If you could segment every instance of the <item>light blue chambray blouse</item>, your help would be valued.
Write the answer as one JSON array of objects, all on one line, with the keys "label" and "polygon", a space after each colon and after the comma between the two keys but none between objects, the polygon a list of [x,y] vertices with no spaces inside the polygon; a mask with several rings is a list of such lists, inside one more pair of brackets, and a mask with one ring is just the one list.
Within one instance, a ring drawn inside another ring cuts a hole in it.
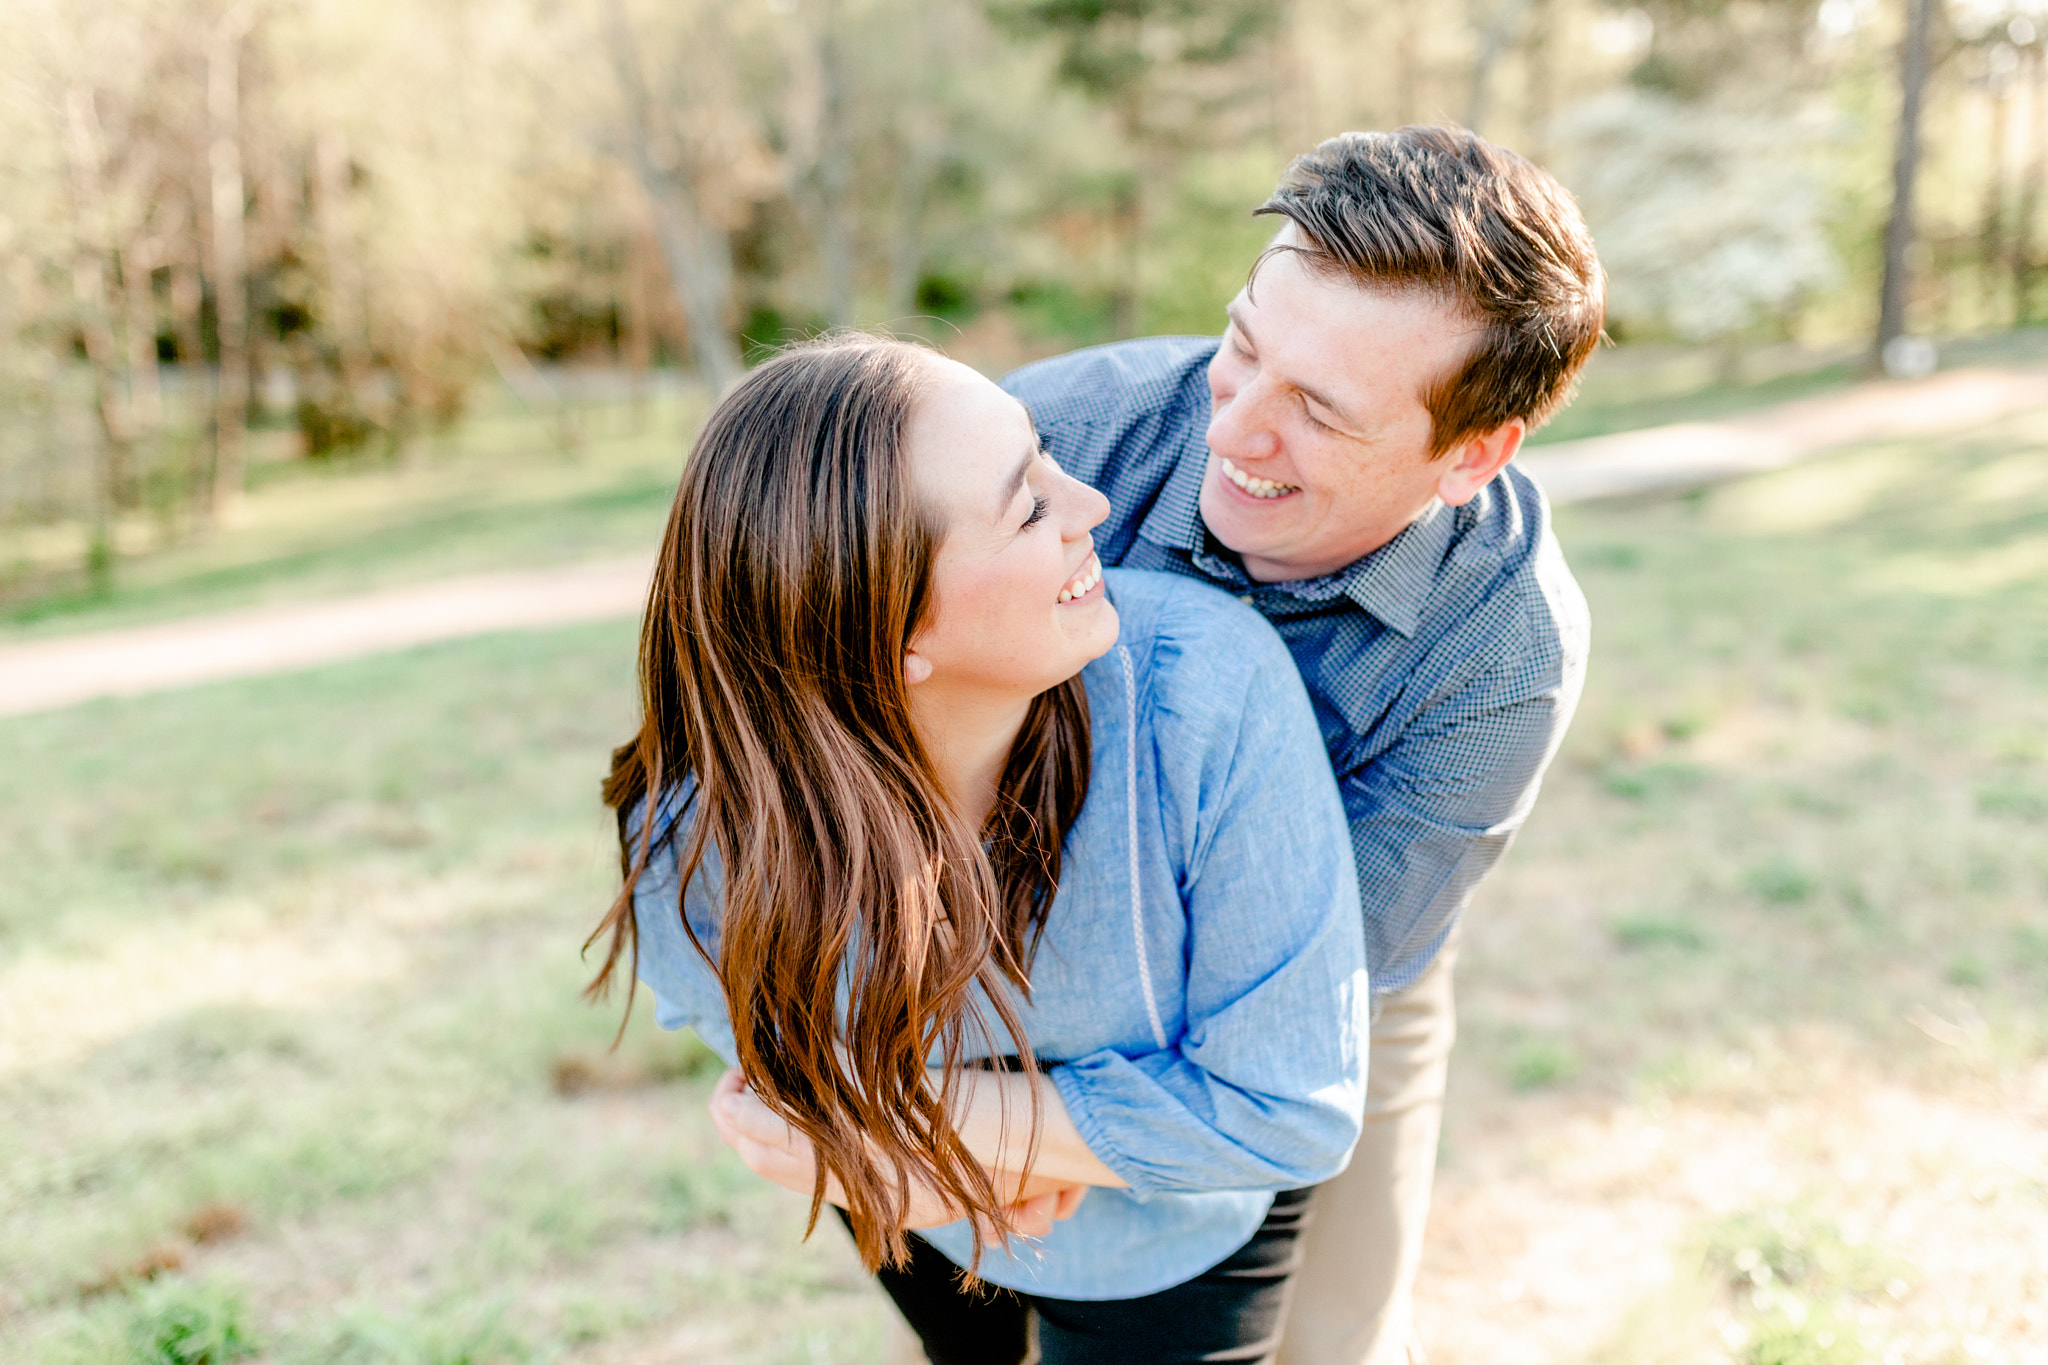
[{"label": "light blue chambray blouse", "polygon": [[[1083,672],[1091,713],[1093,764],[1090,792],[1066,843],[1063,873],[1017,1016],[1088,1146],[1130,1189],[1096,1188],[1049,1236],[982,1253],[978,1274],[997,1285],[1056,1298],[1094,1301],[1144,1296],[1190,1279],[1235,1252],[1263,1222],[1275,1191],[1319,1183],[1342,1169],[1358,1136],[1365,1091],[1369,999],[1353,860],[1342,808],[1312,710],[1287,649],[1261,616],[1226,595],[1175,576],[1114,569],[1105,578],[1121,619],[1119,644]],[[666,842],[636,888],[641,977],[654,993],[662,1027],[691,1026],[731,1064],[737,1055],[717,981],[684,932],[677,911],[677,840]],[[720,872],[710,858],[686,899],[692,927],[716,953]],[[971,1264],[974,1236],[964,1221],[920,1233],[958,1265]],[[671,792],[662,819],[671,828],[682,796]]]}]

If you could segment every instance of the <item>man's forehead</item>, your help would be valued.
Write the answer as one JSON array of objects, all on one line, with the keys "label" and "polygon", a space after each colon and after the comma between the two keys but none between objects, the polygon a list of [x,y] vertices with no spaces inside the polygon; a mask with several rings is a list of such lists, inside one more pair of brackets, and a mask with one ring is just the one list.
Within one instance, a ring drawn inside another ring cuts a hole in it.
[{"label": "man's forehead", "polygon": [[1259,346],[1284,350],[1291,362],[1331,378],[1358,370],[1351,360],[1362,343],[1368,352],[1420,352],[1442,360],[1466,352],[1485,326],[1438,291],[1404,282],[1370,283],[1308,266],[1293,252],[1278,253],[1296,260],[1270,260],[1263,275],[1245,286],[1226,308],[1231,320]]}]

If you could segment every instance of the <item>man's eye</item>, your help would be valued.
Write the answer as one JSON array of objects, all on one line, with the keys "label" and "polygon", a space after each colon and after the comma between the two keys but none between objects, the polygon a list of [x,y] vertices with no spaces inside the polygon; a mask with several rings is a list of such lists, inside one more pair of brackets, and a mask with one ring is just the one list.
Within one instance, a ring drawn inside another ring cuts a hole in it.
[{"label": "man's eye", "polygon": [[1030,514],[1021,525],[1020,529],[1027,529],[1043,520],[1049,511],[1049,500],[1042,496],[1034,496],[1032,504],[1032,510]]}]

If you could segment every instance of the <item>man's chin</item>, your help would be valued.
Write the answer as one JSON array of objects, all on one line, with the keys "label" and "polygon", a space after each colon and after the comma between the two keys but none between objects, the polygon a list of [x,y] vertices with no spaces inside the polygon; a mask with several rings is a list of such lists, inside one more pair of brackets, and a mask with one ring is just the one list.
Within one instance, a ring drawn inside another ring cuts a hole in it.
[{"label": "man's chin", "polygon": [[1298,491],[1283,498],[1259,500],[1205,485],[1199,505],[1202,518],[1211,535],[1224,546],[1241,557],[1262,558],[1288,543],[1287,527],[1291,524],[1302,496]]}]

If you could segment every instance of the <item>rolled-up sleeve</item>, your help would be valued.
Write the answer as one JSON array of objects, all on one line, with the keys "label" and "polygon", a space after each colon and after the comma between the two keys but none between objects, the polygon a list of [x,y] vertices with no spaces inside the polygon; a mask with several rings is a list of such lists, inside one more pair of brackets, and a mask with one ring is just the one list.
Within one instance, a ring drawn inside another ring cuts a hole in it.
[{"label": "rolled-up sleeve", "polygon": [[1282,645],[1268,634],[1223,643],[1253,653],[1238,723],[1203,761],[1196,849],[1183,897],[1188,927],[1184,1032],[1164,1050],[1131,1055],[1105,1049],[1053,1069],[1052,1076],[1084,1141],[1139,1197],[1165,1191],[1276,1190],[1311,1185],[1341,1171],[1359,1134],[1364,1095],[1369,993],[1355,879],[1342,810],[1306,694]]}]

